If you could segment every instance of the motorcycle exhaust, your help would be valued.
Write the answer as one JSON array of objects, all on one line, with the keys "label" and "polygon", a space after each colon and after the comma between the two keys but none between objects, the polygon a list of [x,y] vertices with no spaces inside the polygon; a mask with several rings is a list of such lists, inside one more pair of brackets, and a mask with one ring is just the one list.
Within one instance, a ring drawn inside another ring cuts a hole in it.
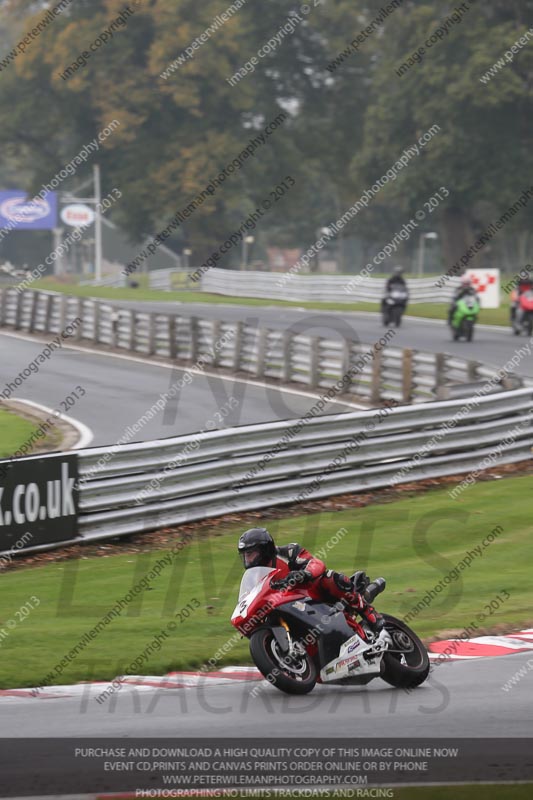
[{"label": "motorcycle exhaust", "polygon": [[364,593],[364,598],[368,603],[372,603],[376,596],[377,596],[385,590],[386,586],[386,580],[383,578],[377,578],[369,584]]}]

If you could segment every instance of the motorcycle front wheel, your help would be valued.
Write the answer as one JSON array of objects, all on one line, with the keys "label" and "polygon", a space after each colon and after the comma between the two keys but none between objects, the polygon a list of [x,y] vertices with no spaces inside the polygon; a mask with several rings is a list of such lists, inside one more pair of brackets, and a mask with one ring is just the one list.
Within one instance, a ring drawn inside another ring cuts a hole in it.
[{"label": "motorcycle front wheel", "polygon": [[266,627],[253,633],[250,639],[250,652],[254,662],[262,674],[270,683],[283,692],[290,694],[306,694],[314,688],[317,680],[317,671],[314,663],[303,647],[299,646],[299,654],[290,658],[284,657],[271,630]]},{"label": "motorcycle front wheel", "polygon": [[382,664],[381,678],[394,687],[408,689],[414,688],[425,682],[430,670],[429,657],[426,648],[416,634],[402,621],[387,614],[382,614],[385,621],[385,628],[391,637],[392,645],[383,657]]},{"label": "motorcycle front wheel", "polygon": [[402,318],[402,310],[400,307],[396,307],[393,311],[393,321],[396,327],[400,327]]}]

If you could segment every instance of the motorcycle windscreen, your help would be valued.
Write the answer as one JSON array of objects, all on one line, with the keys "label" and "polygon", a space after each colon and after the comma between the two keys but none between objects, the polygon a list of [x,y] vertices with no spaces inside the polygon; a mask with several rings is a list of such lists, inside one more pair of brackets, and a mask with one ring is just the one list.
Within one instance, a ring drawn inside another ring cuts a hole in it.
[{"label": "motorcycle windscreen", "polygon": [[239,602],[251,591],[267,576],[271,573],[276,571],[276,568],[262,566],[258,566],[246,570],[241,581],[239,593]]}]

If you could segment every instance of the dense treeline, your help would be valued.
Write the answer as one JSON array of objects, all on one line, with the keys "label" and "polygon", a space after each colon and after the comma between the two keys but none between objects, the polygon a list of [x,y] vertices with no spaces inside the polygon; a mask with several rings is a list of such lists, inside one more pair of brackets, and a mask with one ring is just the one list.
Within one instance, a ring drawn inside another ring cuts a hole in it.
[{"label": "dense treeline", "polygon": [[[20,185],[35,193],[113,119],[121,124],[102,145],[98,156],[104,179],[104,194],[118,186],[123,196],[110,215],[138,241],[161,230],[245,150],[283,110],[288,118],[245,160],[180,225],[166,243],[178,250],[190,245],[198,261],[215,251],[284,180],[289,188],[258,222],[261,242],[289,247],[309,247],[322,227],[342,216],[425,132],[438,125],[439,131],[342,231],[344,239],[358,242],[358,250],[346,249],[345,270],[377,250],[443,186],[449,193],[419,229],[439,231],[444,267],[456,261],[495,218],[499,218],[533,183],[532,111],[533,41],[518,42],[533,25],[532,0],[451,3],[408,0],[309,0],[308,5],[276,0],[132,0],[74,0],[19,48],[20,44],[58,3],[3,0],[0,36],[1,182],[5,189]],[[533,205],[526,204],[476,258],[478,265],[516,265],[527,262]],[[404,245],[411,252],[419,240]],[[346,245],[336,240],[341,255]]]}]

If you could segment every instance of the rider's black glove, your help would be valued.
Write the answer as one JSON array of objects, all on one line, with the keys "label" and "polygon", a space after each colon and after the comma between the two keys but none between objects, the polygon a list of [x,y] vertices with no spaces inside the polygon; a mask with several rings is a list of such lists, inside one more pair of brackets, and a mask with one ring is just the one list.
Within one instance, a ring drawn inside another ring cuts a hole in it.
[{"label": "rider's black glove", "polygon": [[306,570],[295,570],[288,573],[288,575],[283,578],[276,580],[271,580],[270,585],[272,589],[284,589],[305,583],[314,577]]}]

